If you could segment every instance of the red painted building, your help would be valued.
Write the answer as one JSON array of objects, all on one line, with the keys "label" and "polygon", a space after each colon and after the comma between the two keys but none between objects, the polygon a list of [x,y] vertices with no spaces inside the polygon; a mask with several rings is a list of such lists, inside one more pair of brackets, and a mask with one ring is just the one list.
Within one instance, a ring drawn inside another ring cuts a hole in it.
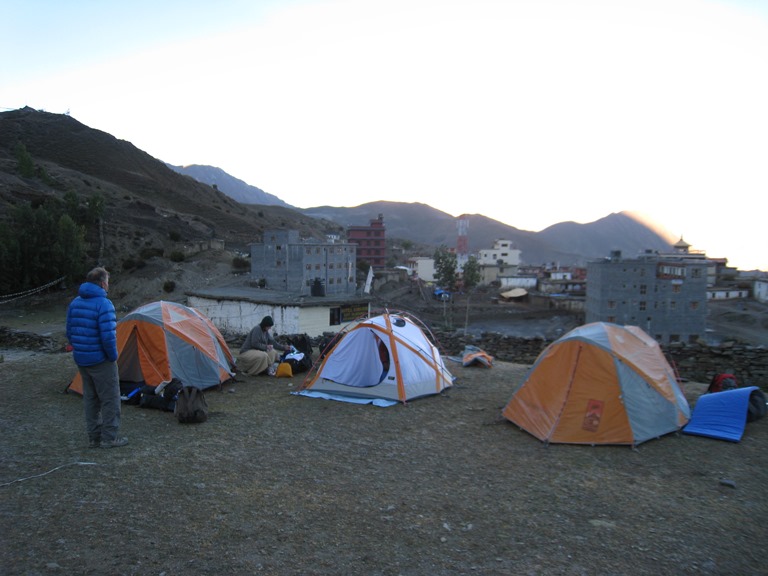
[{"label": "red painted building", "polygon": [[378,218],[370,220],[369,226],[349,226],[347,229],[347,242],[357,244],[357,263],[363,261],[375,268],[384,268],[386,265],[386,250],[385,227],[383,218],[383,214],[379,214]]}]

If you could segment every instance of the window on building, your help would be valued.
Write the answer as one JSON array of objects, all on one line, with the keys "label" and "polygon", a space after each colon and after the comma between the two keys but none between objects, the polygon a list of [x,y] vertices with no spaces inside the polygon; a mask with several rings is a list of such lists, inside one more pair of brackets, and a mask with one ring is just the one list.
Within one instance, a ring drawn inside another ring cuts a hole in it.
[{"label": "window on building", "polygon": [[616,317],[614,316],[609,315],[607,318],[607,322],[611,323],[615,323],[616,321]]},{"label": "window on building", "polygon": [[681,291],[681,285],[679,284],[676,284],[672,285],[672,292],[675,293],[680,293]]},{"label": "window on building", "polygon": [[643,284],[642,283],[639,287],[639,292],[642,296],[643,295],[647,294],[647,285]]},{"label": "window on building", "polygon": [[670,301],[669,305],[669,309],[671,310],[675,310],[676,308],[676,301]]},{"label": "window on building", "polygon": [[315,264],[315,270],[320,270],[320,264]]},{"label": "window on building", "polygon": [[676,334],[670,334],[669,337],[669,341],[670,343],[679,342],[680,340],[680,335]]},{"label": "window on building", "polygon": [[685,278],[685,267],[664,264],[658,265],[657,275],[662,278]]},{"label": "window on building", "polygon": [[691,277],[694,278],[700,278],[701,276],[701,272],[702,272],[701,268],[696,267],[691,269]]},{"label": "window on building", "polygon": [[278,268],[282,267],[282,261],[280,260],[276,260],[275,262],[275,266]]},{"label": "window on building", "polygon": [[688,341],[690,344],[694,344],[699,340],[699,336],[696,334],[692,334],[688,336]]},{"label": "window on building", "polygon": [[647,305],[646,301],[640,301],[639,304],[639,310],[644,311],[646,310],[647,306]]},{"label": "window on building", "polygon": [[616,301],[612,300],[607,301],[607,305],[608,309],[615,309],[616,307]]},{"label": "window on building", "polygon": [[334,267],[334,263],[329,263],[328,267],[329,269],[333,269]]},{"label": "window on building", "polygon": [[306,270],[311,270],[312,266],[312,265],[308,263],[308,264],[305,265]]},{"label": "window on building", "polygon": [[334,307],[330,308],[329,325],[333,326],[341,324],[341,307]]},{"label": "window on building", "polygon": [[692,301],[691,303],[690,301],[690,306],[691,310],[697,310],[699,307],[700,303],[697,301]]}]

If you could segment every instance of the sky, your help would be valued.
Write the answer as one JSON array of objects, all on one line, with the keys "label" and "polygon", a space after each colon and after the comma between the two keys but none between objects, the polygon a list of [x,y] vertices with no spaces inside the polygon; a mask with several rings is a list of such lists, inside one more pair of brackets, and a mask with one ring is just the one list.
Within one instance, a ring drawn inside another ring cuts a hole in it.
[{"label": "sky", "polygon": [[538,231],[561,221],[588,223],[615,212],[633,211],[711,257],[724,258],[741,270],[768,269],[765,204],[768,196],[768,0],[181,0],[110,2],[99,0],[29,0],[4,6],[0,26],[0,111],[28,106],[54,113],[67,113],[80,122],[126,140],[160,160],[178,165],[211,164],[298,207],[358,205],[377,200],[424,203],[453,215],[482,214],[523,230]]}]

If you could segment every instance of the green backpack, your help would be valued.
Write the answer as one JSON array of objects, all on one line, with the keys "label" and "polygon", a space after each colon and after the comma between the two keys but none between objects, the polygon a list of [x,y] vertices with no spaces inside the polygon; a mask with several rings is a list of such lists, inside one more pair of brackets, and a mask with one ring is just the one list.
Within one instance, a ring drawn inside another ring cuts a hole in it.
[{"label": "green backpack", "polygon": [[183,386],[177,397],[174,412],[179,423],[198,423],[205,422],[208,417],[208,405],[202,390],[191,386]]}]

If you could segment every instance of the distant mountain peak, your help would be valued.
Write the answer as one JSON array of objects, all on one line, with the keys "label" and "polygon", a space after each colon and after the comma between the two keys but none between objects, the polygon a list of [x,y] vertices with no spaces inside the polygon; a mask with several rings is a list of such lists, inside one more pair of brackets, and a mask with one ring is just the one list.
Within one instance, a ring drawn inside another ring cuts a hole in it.
[{"label": "distant mountain peak", "polygon": [[229,174],[222,169],[214,166],[193,164],[178,166],[166,163],[168,167],[179,173],[190,177],[202,183],[217,187],[222,192],[234,200],[243,204],[254,204],[279,206],[291,208],[291,206],[276,196],[266,192],[239,179]]}]

